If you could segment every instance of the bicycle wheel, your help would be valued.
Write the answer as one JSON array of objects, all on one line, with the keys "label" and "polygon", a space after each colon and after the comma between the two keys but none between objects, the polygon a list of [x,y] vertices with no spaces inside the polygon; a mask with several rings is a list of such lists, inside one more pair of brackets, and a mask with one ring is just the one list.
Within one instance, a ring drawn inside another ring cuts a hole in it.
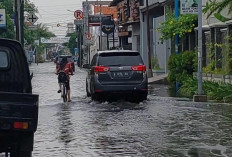
[{"label": "bicycle wheel", "polygon": [[65,85],[63,85],[62,95],[63,99],[63,102],[67,102],[67,93]]}]

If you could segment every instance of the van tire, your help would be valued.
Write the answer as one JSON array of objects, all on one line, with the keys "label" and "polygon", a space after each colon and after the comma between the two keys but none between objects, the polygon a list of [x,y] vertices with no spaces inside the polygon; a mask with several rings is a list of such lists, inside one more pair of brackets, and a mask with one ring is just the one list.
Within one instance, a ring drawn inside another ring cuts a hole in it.
[{"label": "van tire", "polygon": [[144,93],[138,93],[137,97],[139,102],[141,102],[148,99],[147,98],[148,93],[146,92],[142,92]]}]

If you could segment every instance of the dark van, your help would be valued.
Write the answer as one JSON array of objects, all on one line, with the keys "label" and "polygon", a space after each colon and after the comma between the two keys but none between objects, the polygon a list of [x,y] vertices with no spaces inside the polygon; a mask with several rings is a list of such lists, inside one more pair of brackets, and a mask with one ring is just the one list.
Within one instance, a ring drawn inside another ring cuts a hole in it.
[{"label": "dark van", "polygon": [[20,43],[16,41],[4,39],[0,39],[0,153],[5,153],[7,157],[9,152],[11,157],[31,157],[32,155],[34,139],[34,134],[37,129],[38,117],[38,95],[33,95],[32,92],[31,79],[28,66],[27,60],[25,56],[25,53]]},{"label": "dark van", "polygon": [[139,101],[147,100],[148,86],[148,82],[146,70],[146,66],[144,64],[139,52],[127,50],[112,50],[110,51],[99,51],[94,55],[90,65],[88,64],[83,65],[83,68],[87,69],[88,73],[86,80],[86,88],[87,96],[91,96],[93,100],[98,99],[104,96],[104,97],[110,94],[118,93],[121,94],[127,94],[133,97]]}]

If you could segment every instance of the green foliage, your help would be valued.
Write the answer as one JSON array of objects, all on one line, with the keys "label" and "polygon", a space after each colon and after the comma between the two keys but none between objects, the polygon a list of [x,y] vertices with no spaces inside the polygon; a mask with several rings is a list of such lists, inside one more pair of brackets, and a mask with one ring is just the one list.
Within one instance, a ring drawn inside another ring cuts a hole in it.
[{"label": "green foliage", "polygon": [[215,60],[212,60],[207,66],[203,68],[203,72],[206,73],[212,73],[214,71],[215,67]]},{"label": "green foliage", "polygon": [[[203,90],[208,97],[209,99],[226,102],[232,102],[232,85],[230,84],[213,82],[209,81],[204,81],[203,86]],[[198,79],[189,77],[189,78],[184,81],[183,80],[183,85],[180,87],[179,94],[183,96],[189,97],[193,97],[193,96],[197,90],[197,80]]]},{"label": "green foliage", "polygon": [[168,77],[168,81],[172,84],[176,83],[174,82],[180,82],[178,83],[182,84],[184,80],[189,79],[187,78],[192,77],[193,72],[195,72],[197,68],[197,52],[195,51],[187,51],[177,54],[172,54],[169,59],[168,64],[169,73]]},{"label": "green foliage", "polygon": [[232,74],[232,43],[231,45],[232,41],[232,37],[231,36],[227,36],[226,38],[228,42],[226,44],[226,69],[225,70],[227,74]]},{"label": "green foliage", "polygon": [[159,69],[158,58],[156,57],[152,57],[151,60],[151,68],[154,69]]},{"label": "green foliage", "polygon": [[14,0],[3,0],[3,2],[0,2],[0,7],[5,9],[6,10],[6,14],[10,15],[10,18],[13,19],[13,14],[14,14],[13,10],[13,6]]},{"label": "green foliage", "polygon": [[[232,37],[228,36],[224,39],[228,40],[224,43],[226,44],[222,44],[214,43],[216,44],[208,43],[207,42],[207,46],[212,50],[208,53],[208,55],[207,57],[211,60],[206,67],[203,68],[203,72],[205,73],[220,74],[232,74],[232,41]],[[215,60],[215,48],[223,48],[222,51],[224,59],[225,57],[223,64],[226,66],[222,69],[216,68],[217,61],[218,62],[222,61],[220,60]]]},{"label": "green foliage", "polygon": [[33,3],[28,0],[26,1],[25,2],[24,9],[27,13],[28,12],[38,13],[38,10],[34,3]]},{"label": "green foliage", "polygon": [[4,0],[4,2],[0,2],[0,8],[5,8],[6,10],[6,28],[0,28],[0,37],[2,38],[6,38],[13,39],[15,35],[13,34],[15,34],[14,31],[14,24],[12,19],[13,17],[13,5],[10,5],[10,3],[14,2],[11,0],[6,0],[6,1]]},{"label": "green foliage", "polygon": [[28,27],[25,26],[24,31],[24,35],[26,42],[27,40],[27,45],[34,45],[34,41],[37,40],[38,40],[42,37],[47,38],[54,37],[55,35],[47,30],[42,24],[40,24],[38,25],[36,30],[29,30]]},{"label": "green foliage", "polygon": [[197,15],[193,14],[183,14],[185,15],[180,15],[177,19],[172,15],[169,16],[167,20],[162,23],[160,23],[161,26],[157,31],[161,32],[162,36],[160,38],[161,41],[169,39],[172,39],[175,35],[179,35],[179,37],[183,37],[186,34],[192,32],[195,26],[197,18]]},{"label": "green foliage", "polygon": [[178,92],[179,92],[178,94],[182,96],[183,96],[187,97],[192,98],[195,93],[196,93],[197,89],[197,80],[192,77],[187,77],[189,78],[185,78],[187,79],[183,81],[182,85],[179,90]]},{"label": "green foliage", "polygon": [[207,14],[207,18],[208,18],[212,15],[214,14],[215,17],[219,20],[223,22],[230,20],[231,19],[229,19],[225,17],[220,14],[221,13],[223,9],[228,8],[228,15],[231,15],[232,11],[232,1],[230,0],[220,0],[222,1],[215,0],[211,0],[213,1],[206,2],[205,8],[203,10],[204,13]]},{"label": "green foliage", "polygon": [[78,47],[77,46],[76,37],[76,33],[73,33],[68,35],[70,37],[69,42],[67,46],[72,54],[74,55],[75,53],[74,52],[74,48]]},{"label": "green foliage", "polygon": [[229,21],[230,19],[225,17],[222,15],[220,14],[222,13],[215,13],[214,16],[216,18],[220,21],[223,22]]},{"label": "green foliage", "polygon": [[10,18],[10,15],[8,14],[6,14],[6,28],[0,28],[0,38],[5,38],[14,39],[15,35],[14,30],[14,26],[13,22]]}]

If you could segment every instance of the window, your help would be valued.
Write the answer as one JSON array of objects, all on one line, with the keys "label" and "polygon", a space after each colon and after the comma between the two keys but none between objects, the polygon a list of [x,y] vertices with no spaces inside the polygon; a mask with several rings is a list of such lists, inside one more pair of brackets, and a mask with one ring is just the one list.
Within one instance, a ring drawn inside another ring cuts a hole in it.
[{"label": "window", "polygon": [[115,52],[116,53],[102,53],[99,58],[99,65],[110,66],[118,65],[119,66],[129,66],[142,65],[143,63],[142,59],[141,58],[139,53],[137,52],[128,52],[124,53],[120,52],[119,53]]},{"label": "window", "polygon": [[9,63],[8,62],[8,56],[6,51],[4,51],[0,50],[0,68],[7,68]]}]

